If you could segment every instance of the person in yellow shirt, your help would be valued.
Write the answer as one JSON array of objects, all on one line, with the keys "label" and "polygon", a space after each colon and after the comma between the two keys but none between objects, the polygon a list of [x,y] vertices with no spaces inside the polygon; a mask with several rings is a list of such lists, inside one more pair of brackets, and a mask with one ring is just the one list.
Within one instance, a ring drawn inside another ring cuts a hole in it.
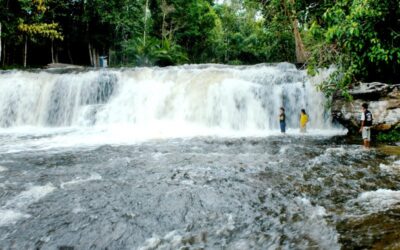
[{"label": "person in yellow shirt", "polygon": [[300,132],[303,133],[307,132],[306,129],[306,128],[308,121],[308,116],[305,111],[305,109],[301,109],[300,122]]}]

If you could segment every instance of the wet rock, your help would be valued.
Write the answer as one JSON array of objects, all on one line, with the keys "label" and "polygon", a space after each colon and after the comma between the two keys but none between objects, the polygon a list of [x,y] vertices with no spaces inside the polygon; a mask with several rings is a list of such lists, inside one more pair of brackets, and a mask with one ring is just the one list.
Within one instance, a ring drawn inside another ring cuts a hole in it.
[{"label": "wet rock", "polygon": [[380,125],[376,125],[375,128],[376,130],[381,131],[387,131],[391,129],[392,127],[392,125],[390,124],[378,124]]},{"label": "wet rock", "polygon": [[[399,238],[400,234],[400,225],[398,222],[398,215],[399,209],[395,209],[384,212],[386,213],[375,213],[370,215],[357,218],[350,218],[338,223],[337,228],[340,233],[340,241],[344,249],[399,249],[400,242]],[[352,232],[352,236],[357,235],[357,238],[344,234],[344,231],[348,231]]]},{"label": "wet rock", "polygon": [[349,102],[340,97],[334,97],[332,105],[332,115],[335,120],[344,126],[349,129],[349,133],[356,133],[358,130],[360,125],[361,111],[361,106],[364,102],[369,104],[369,109],[372,113],[374,118],[373,125],[374,130],[381,131],[388,131],[400,124],[400,84],[388,84],[376,82],[371,83],[362,83],[350,91],[350,93],[353,97],[353,101]]}]

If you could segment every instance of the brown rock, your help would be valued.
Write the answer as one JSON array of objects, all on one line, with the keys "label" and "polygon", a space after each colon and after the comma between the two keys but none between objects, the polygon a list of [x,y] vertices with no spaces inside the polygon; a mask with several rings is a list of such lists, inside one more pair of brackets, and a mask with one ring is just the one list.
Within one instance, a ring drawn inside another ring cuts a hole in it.
[{"label": "brown rock", "polygon": [[375,126],[374,125],[374,129],[380,131],[387,131],[391,129],[392,127],[392,125],[390,124],[380,124]]},{"label": "brown rock", "polygon": [[360,124],[361,110],[361,106],[364,102],[369,104],[369,109],[373,115],[373,124],[374,128],[380,131],[387,131],[393,128],[398,124],[400,124],[400,84],[395,85],[373,82],[375,83],[362,83],[358,86],[350,91],[353,97],[353,101],[347,102],[342,98],[338,97],[334,98],[331,109],[333,118],[349,130],[350,133],[354,133],[358,131]]}]

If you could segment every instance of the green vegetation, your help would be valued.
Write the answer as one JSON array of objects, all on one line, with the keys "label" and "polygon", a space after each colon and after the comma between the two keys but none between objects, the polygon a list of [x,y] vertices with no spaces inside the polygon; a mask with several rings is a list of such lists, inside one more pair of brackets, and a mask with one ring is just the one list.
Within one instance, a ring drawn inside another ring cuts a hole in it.
[{"label": "green vegetation", "polygon": [[[3,0],[0,6],[0,21],[2,25],[1,64],[4,68],[9,65],[22,65],[29,66],[60,62],[65,63],[97,66],[99,56],[108,56],[110,64],[114,66],[157,65],[163,66],[190,63],[206,63],[249,64],[271,61],[285,61],[293,58],[286,56],[271,55],[270,51],[274,51],[268,43],[276,38],[267,32],[265,22],[261,15],[262,4],[253,0],[246,1],[238,0],[218,4],[211,0],[70,0],[63,1],[55,0]],[[290,35],[286,39],[291,40]]]},{"label": "green vegetation", "polygon": [[309,72],[312,74],[316,72],[316,69],[334,64],[337,66],[338,70],[329,81],[323,84],[321,88],[328,97],[340,90],[344,96],[349,97],[347,90],[354,83],[358,81],[381,81],[389,83],[399,83],[400,69],[400,1],[396,0],[338,0],[324,12],[321,19],[316,19],[312,21],[308,34],[310,43],[309,45],[311,53],[309,64]]},{"label": "green vegetation", "polygon": [[342,95],[349,96],[347,90],[357,81],[381,81],[398,84],[400,77],[400,1],[396,0],[231,0],[92,0],[2,0],[0,6],[0,67],[7,68],[11,65],[19,65],[28,67],[57,62],[97,66],[99,56],[108,56],[110,66],[158,65],[162,66],[197,63],[249,64],[286,61],[297,63],[307,63],[309,74],[316,74],[318,69],[335,65],[338,71],[320,87],[328,97],[339,91]]},{"label": "green vegetation", "polygon": [[393,129],[386,133],[379,133],[377,136],[377,140],[380,142],[400,142],[400,124]]}]

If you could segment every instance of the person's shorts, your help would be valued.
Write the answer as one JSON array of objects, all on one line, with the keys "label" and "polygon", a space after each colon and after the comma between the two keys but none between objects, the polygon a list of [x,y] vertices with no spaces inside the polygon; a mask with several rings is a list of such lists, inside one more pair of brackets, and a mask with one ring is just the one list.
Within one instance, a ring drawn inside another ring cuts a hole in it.
[{"label": "person's shorts", "polygon": [[371,131],[370,127],[363,127],[362,132],[362,136],[363,140],[365,140],[370,141],[371,139]]}]

